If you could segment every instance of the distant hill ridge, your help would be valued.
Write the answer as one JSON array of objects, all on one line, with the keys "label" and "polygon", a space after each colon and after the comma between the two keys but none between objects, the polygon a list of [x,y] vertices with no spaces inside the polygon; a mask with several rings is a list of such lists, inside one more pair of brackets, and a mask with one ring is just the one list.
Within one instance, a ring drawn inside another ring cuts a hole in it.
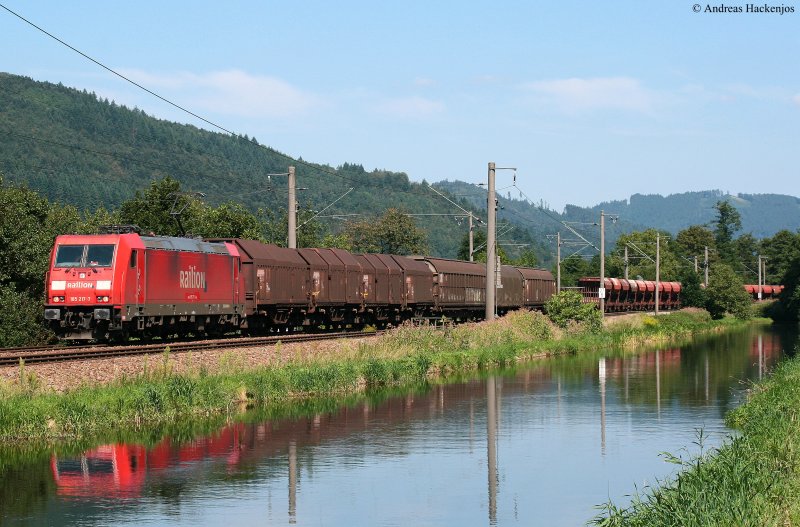
[{"label": "distant hill ridge", "polygon": [[[88,92],[0,72],[0,170],[7,181],[26,184],[51,199],[89,209],[112,208],[147,187],[151,181],[170,175],[181,182],[184,190],[206,193],[209,203],[237,200],[252,209],[286,210],[284,182],[268,180],[266,174],[284,172],[290,163],[286,156],[246,136],[236,137],[154,118],[137,109],[129,109]],[[796,197],[774,194],[727,195],[717,190],[660,196],[636,194],[627,199],[602,203],[590,208],[568,205],[563,212],[550,211],[509,195],[500,196],[500,217],[520,227],[513,232],[514,241],[529,243],[547,266],[555,249],[545,236],[564,230],[560,222],[597,222],[600,209],[621,216],[618,222],[607,230],[609,246],[622,233],[654,226],[674,233],[692,224],[713,222],[715,202],[728,198],[742,214],[743,232],[765,238],[784,228],[795,232],[800,225],[800,201]],[[347,163],[335,169],[326,165],[298,166],[298,185],[309,189],[297,195],[300,203],[320,210],[351,188],[355,188],[325,213],[375,215],[390,207],[401,207],[414,214],[458,212],[422,184],[411,182],[406,174],[382,170],[365,171],[362,165]],[[454,257],[466,228],[465,223],[456,224],[452,217],[416,217],[418,224],[429,232],[431,254]],[[485,210],[485,191],[460,181],[436,183],[436,187],[454,194],[450,197],[477,211]],[[591,240],[598,240],[596,227],[587,226],[582,232]]]}]

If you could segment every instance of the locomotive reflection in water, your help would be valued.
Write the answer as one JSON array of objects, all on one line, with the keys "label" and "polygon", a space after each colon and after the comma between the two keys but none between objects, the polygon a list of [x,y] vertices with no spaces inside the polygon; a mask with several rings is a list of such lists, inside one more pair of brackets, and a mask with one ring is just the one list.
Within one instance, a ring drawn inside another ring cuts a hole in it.
[{"label": "locomotive reflection in water", "polygon": [[[422,319],[447,317],[456,321],[481,319],[485,309],[485,268],[484,264],[436,258],[377,254],[355,254],[344,250],[315,248],[288,249],[252,240],[236,239],[202,241],[197,239],[144,236],[130,232],[119,234],[89,235],[61,235],[56,240],[47,277],[47,298],[44,315],[51,329],[62,339],[125,340],[128,336],[161,337],[196,335],[220,335],[231,332],[264,333],[314,329],[349,328],[357,330],[369,325],[381,328],[415,318]],[[503,265],[500,272],[497,300],[498,315],[520,308],[540,309],[554,293],[555,281],[548,270]]]}]

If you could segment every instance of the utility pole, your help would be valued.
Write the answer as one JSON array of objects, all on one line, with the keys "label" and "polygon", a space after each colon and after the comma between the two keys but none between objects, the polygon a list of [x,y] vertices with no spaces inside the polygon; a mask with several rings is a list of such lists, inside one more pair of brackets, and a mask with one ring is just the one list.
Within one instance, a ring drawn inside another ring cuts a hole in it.
[{"label": "utility pole", "polygon": [[660,233],[657,233],[656,261],[656,267],[655,290],[655,315],[658,315],[659,310],[660,290]]},{"label": "utility pole", "polygon": [[708,287],[709,281],[709,263],[708,250],[708,246],[705,246],[705,250],[704,252],[705,256],[704,265],[704,272],[705,274],[704,279],[704,283],[705,287]]},{"label": "utility pole", "polygon": [[297,203],[296,198],[296,185],[295,166],[289,166],[288,171],[288,237],[287,244],[288,248],[295,249],[297,248],[297,243],[296,236],[297,232],[296,223],[296,207]]},{"label": "utility pole", "polygon": [[625,245],[624,250],[624,277],[627,281],[629,274],[629,266],[628,251],[628,247],[629,246]]},{"label": "utility pole", "polygon": [[560,230],[557,233],[557,292],[558,294],[561,290],[561,248],[560,250],[561,245]]},{"label": "utility pole", "polygon": [[762,258],[760,254],[758,257],[758,300],[762,300]]},{"label": "utility pole", "polygon": [[602,318],[604,317],[605,297],[604,277],[605,269],[604,255],[605,243],[605,215],[603,210],[601,210],[600,229],[601,230],[600,237],[600,275],[598,295],[599,297],[599,306]]},{"label": "utility pole", "polygon": [[496,264],[496,238],[495,240],[496,218],[495,177],[495,162],[488,162],[488,185],[487,208],[488,223],[487,242],[486,247],[487,251],[486,268],[486,286],[485,294],[486,298],[485,315],[486,320],[493,320],[495,311]]},{"label": "utility pole", "polygon": [[473,214],[470,210],[469,215],[469,261],[472,262],[474,261],[474,254],[473,256],[474,249],[473,226]]},{"label": "utility pole", "polygon": [[694,257],[694,271],[697,275],[698,269],[698,258],[696,254]]}]

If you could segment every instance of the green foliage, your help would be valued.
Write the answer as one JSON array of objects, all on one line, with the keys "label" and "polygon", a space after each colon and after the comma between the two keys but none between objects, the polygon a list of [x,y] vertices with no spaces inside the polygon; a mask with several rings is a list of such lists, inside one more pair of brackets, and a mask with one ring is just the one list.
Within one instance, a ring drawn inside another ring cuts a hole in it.
[{"label": "green foliage", "polygon": [[527,249],[522,252],[518,258],[511,260],[510,265],[525,267],[536,267],[539,262],[538,258],[535,252],[531,249]]},{"label": "green foliage", "polygon": [[216,208],[205,206],[201,208],[192,228],[192,232],[205,238],[231,238],[262,239],[264,228],[263,223],[252,213],[244,208],[244,206],[238,203],[229,202],[222,204]]},{"label": "green foliage", "polygon": [[[345,248],[335,244],[341,243],[342,235],[335,235],[325,232],[324,226],[314,217],[315,211],[301,206],[297,211],[296,224],[297,228],[296,235],[297,246],[301,248],[308,247],[334,247]],[[265,217],[264,226],[264,240],[282,247],[286,247],[288,243],[288,212],[278,213],[272,209],[265,212],[261,211]],[[326,238],[329,244],[325,242]]]},{"label": "green foliage", "polygon": [[[487,240],[487,234],[481,230],[475,229],[473,232],[473,261],[485,263],[486,261],[487,250],[486,246]],[[467,232],[462,238],[456,258],[462,260],[469,261],[469,233]],[[497,253],[500,257],[501,263],[516,265],[502,246],[497,246]]]},{"label": "green foliage", "polygon": [[[473,259],[476,261],[486,262],[486,250],[485,245],[487,240],[486,233],[479,229],[473,229],[473,250],[474,248]],[[470,261],[469,254],[469,231],[462,236],[456,257],[458,259],[466,261]]]},{"label": "green foliage", "polygon": [[684,267],[678,275],[678,280],[681,284],[680,299],[682,307],[692,307],[705,308],[707,302],[705,289],[701,287],[702,282],[699,274],[694,272],[694,268]]},{"label": "green foliage", "polygon": [[689,258],[698,257],[699,261],[703,262],[706,246],[709,250],[709,259],[716,258],[716,244],[714,234],[707,227],[700,225],[692,225],[682,230],[675,235],[676,250],[683,256]]},{"label": "green foliage", "polygon": [[785,286],[779,297],[779,302],[773,303],[769,309],[769,316],[775,320],[779,321],[796,323],[800,318],[800,256],[797,256],[789,263],[788,268],[784,274],[781,282]]},{"label": "green foliage", "polygon": [[750,306],[752,301],[749,295],[745,290],[742,281],[729,265],[720,263],[711,269],[708,286],[706,290],[706,308],[714,319],[720,319],[727,313],[741,319],[745,319],[751,316]]},{"label": "green foliage", "polygon": [[736,208],[728,200],[721,200],[716,203],[717,216],[714,231],[716,246],[721,260],[729,265],[734,266],[736,261],[735,255],[736,251],[733,235],[742,228],[741,217]]},{"label": "green foliage", "polygon": [[394,208],[389,208],[378,220],[353,223],[348,224],[346,231],[352,242],[353,249],[359,252],[371,252],[406,255],[411,254],[423,254],[427,252],[426,235],[404,211]]},{"label": "green foliage", "polygon": [[[577,287],[579,278],[592,275],[592,267],[590,262],[578,256],[565,258],[561,263],[561,283],[562,287]],[[554,265],[552,271],[555,277],[557,270]]]},{"label": "green foliage", "polygon": [[36,343],[42,343],[48,340],[51,335],[44,327],[41,322],[43,307],[42,302],[34,299],[26,293],[17,291],[11,286],[0,284],[0,329],[0,347],[6,347],[21,346]]},{"label": "green foliage", "polygon": [[649,229],[645,231],[636,231],[625,234],[619,236],[616,246],[606,259],[607,276],[624,277],[624,259],[625,247],[628,246],[629,262],[628,277],[640,276],[648,280],[655,280],[656,268],[655,262],[656,258],[657,238],[660,233],[660,279],[664,281],[675,281],[680,264],[679,257],[675,252],[676,245],[670,242],[668,233],[654,229]]},{"label": "green foliage", "polygon": [[579,327],[584,328],[591,332],[598,332],[602,327],[602,321],[601,314],[594,303],[584,303],[582,295],[576,291],[569,290],[562,291],[553,296],[545,305],[545,310],[549,318],[559,327],[566,328],[573,324],[577,324]]},{"label": "green foliage", "polygon": [[800,233],[793,233],[787,230],[781,230],[771,237],[761,240],[761,255],[766,257],[766,271],[765,284],[785,284],[785,278],[793,261],[800,259]]}]

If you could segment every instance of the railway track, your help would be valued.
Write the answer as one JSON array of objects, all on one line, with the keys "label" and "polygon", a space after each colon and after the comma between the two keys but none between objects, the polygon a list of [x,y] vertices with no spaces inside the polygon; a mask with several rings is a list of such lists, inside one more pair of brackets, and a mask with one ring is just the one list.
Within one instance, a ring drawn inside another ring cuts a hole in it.
[{"label": "railway track", "polygon": [[25,364],[58,362],[163,353],[168,347],[170,353],[178,353],[195,351],[240,348],[264,345],[274,345],[279,342],[284,343],[306,342],[320,340],[348,338],[361,338],[375,336],[383,333],[379,331],[370,333],[356,332],[303,334],[258,337],[251,337],[191,342],[173,342],[153,343],[131,346],[106,346],[90,345],[67,347],[4,348],[0,350],[0,366],[18,365],[23,360]]}]

